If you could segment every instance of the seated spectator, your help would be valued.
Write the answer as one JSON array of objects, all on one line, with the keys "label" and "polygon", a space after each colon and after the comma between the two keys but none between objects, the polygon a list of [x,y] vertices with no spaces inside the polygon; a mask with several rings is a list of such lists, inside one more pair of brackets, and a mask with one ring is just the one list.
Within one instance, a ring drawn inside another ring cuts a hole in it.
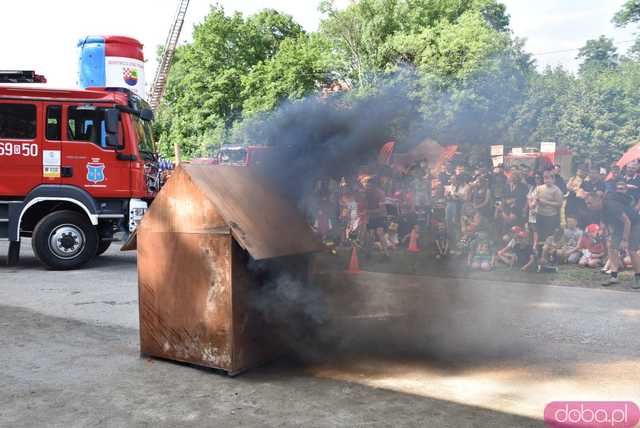
[{"label": "seated spectator", "polygon": [[477,236],[470,245],[471,250],[470,250],[467,263],[470,268],[476,270],[489,271],[493,268],[495,261],[490,241],[486,232],[478,232]]},{"label": "seated spectator", "polygon": [[542,255],[540,262],[540,270],[553,270],[557,271],[557,266],[562,258],[563,253],[566,243],[564,236],[564,231],[559,228],[554,231],[554,233],[546,239],[543,246]]},{"label": "seated spectator", "polygon": [[398,233],[398,225],[397,223],[391,222],[388,228],[388,241],[390,250],[394,250],[393,251],[397,250],[397,249],[400,244]]},{"label": "seated spectator", "polygon": [[601,235],[599,225],[595,224],[591,224],[586,227],[586,232],[582,237],[578,245],[578,249],[581,253],[581,256],[578,262],[579,265],[585,267],[597,267],[602,265],[605,249],[604,241]]},{"label": "seated spectator", "polygon": [[582,253],[578,248],[578,244],[584,233],[577,226],[577,220],[573,217],[567,217],[567,226],[564,230],[565,245],[562,249],[560,255],[561,259],[565,262],[574,264],[578,262]]},{"label": "seated spectator", "polygon": [[496,203],[496,214],[495,212],[497,235],[498,239],[499,239],[511,230],[515,226],[521,226],[523,223],[523,219],[518,216],[515,207],[515,199],[510,197]]},{"label": "seated spectator", "polygon": [[510,242],[502,249],[497,253],[500,261],[511,267],[515,267],[519,268],[523,271],[528,271],[535,265],[535,258],[532,245],[528,239],[529,234],[525,231],[520,230]]}]

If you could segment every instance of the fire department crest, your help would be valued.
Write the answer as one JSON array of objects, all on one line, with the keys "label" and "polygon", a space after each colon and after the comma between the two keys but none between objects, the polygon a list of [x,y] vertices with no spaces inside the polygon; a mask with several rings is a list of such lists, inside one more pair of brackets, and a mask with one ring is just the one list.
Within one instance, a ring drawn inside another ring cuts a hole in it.
[{"label": "fire department crest", "polygon": [[90,183],[96,184],[104,181],[105,179],[104,169],[105,167],[104,163],[91,162],[86,164],[87,169],[87,173],[86,177],[87,181],[92,182]]},{"label": "fire department crest", "polygon": [[126,83],[131,86],[135,86],[138,82],[138,73],[136,69],[132,68],[123,68],[123,78]]}]

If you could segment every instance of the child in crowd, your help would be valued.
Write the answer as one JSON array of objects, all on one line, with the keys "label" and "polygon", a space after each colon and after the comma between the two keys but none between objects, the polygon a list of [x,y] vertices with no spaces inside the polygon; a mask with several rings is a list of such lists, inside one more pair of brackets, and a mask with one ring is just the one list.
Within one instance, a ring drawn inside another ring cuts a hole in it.
[{"label": "child in crowd", "polygon": [[467,262],[469,267],[474,270],[491,271],[495,263],[495,259],[492,250],[490,241],[487,233],[482,231],[477,233],[476,237],[470,245],[471,249],[469,253]]},{"label": "child in crowd", "polygon": [[516,234],[514,238],[502,249],[498,253],[499,260],[511,267],[515,267],[519,268],[523,271],[528,271],[535,265],[535,259],[532,245],[528,239],[529,233],[520,229]]},{"label": "child in crowd", "polygon": [[382,254],[385,259],[389,257],[389,251],[391,246],[389,240],[389,236],[385,232],[383,227],[377,227],[375,230],[375,234],[373,244],[374,248]]},{"label": "child in crowd", "polygon": [[566,222],[566,227],[564,230],[564,234],[565,244],[560,254],[562,261],[573,264],[577,263],[581,255],[581,254],[577,247],[579,242],[583,235],[583,231],[577,227],[577,220],[573,217],[567,217]]},{"label": "child in crowd", "polygon": [[596,267],[602,265],[605,249],[604,241],[602,238],[599,225],[595,224],[591,224],[586,227],[586,232],[579,241],[578,248],[581,252],[581,256],[578,262],[579,265],[585,267]]},{"label": "child in crowd", "polygon": [[393,222],[392,221],[389,225],[388,230],[388,237],[389,249],[393,251],[397,250],[397,249],[400,244],[398,233],[398,224]]},{"label": "child in crowd", "polygon": [[563,230],[558,228],[554,231],[553,235],[547,237],[543,246],[542,254],[538,271],[553,271],[557,272],[557,267],[562,257],[562,252],[566,243]]}]

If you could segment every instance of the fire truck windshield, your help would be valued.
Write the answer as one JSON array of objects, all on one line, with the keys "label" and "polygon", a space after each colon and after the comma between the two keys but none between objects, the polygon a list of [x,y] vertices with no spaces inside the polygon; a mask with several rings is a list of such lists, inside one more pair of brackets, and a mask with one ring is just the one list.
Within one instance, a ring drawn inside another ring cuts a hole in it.
[{"label": "fire truck windshield", "polygon": [[138,147],[139,151],[145,158],[147,157],[152,158],[155,151],[152,133],[152,129],[151,122],[143,120],[137,115],[131,115],[133,122],[138,142]]},{"label": "fire truck windshield", "polygon": [[245,148],[234,148],[232,149],[221,149],[219,156],[219,163],[225,165],[243,165],[246,161],[246,157],[247,153]]}]

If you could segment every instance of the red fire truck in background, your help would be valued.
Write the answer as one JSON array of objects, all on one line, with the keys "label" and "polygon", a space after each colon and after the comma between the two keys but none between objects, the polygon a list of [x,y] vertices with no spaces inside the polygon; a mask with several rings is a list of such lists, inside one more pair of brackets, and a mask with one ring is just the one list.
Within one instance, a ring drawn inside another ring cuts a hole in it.
[{"label": "red fire truck in background", "polygon": [[225,165],[249,167],[253,167],[261,165],[264,161],[266,156],[268,156],[270,148],[268,146],[252,145],[247,146],[241,145],[224,145],[211,156],[213,157],[193,159],[190,163],[220,165]]},{"label": "red fire truck in background", "polygon": [[[16,85],[0,85],[0,239],[9,239],[9,265],[18,263],[21,237],[30,237],[34,253],[43,264],[53,269],[71,269],[79,267],[106,250],[119,232],[126,234],[133,232],[159,188],[158,159],[151,131],[152,112],[146,102],[132,92],[119,88],[90,88],[86,90],[64,90]],[[37,82],[35,72],[0,72],[0,82]]]}]

